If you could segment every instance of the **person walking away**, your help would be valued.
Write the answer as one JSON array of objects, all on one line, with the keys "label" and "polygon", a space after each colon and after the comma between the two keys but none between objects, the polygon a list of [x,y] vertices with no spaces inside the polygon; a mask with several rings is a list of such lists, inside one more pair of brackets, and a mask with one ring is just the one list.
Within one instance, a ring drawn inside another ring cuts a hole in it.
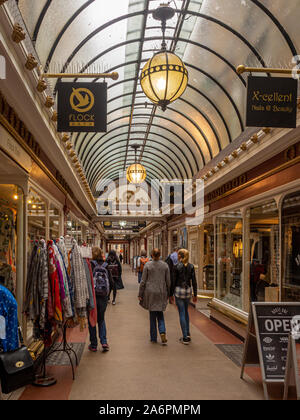
[{"label": "person walking away", "polygon": [[116,304],[117,288],[118,283],[122,273],[122,267],[115,250],[111,250],[108,255],[107,259],[105,263],[105,267],[107,268],[111,275],[112,279],[112,286],[110,290],[109,295],[108,301],[110,301],[110,297],[112,290],[113,292],[113,297],[112,304],[114,305]]},{"label": "person walking away", "polygon": [[[105,313],[107,306],[109,290],[110,290],[110,283],[112,283],[111,276],[109,272],[104,266],[104,261],[103,254],[101,249],[97,247],[93,247],[92,250],[93,259],[91,263],[93,274],[97,307],[97,316],[98,330],[101,345],[104,352],[109,350],[109,346],[107,342],[107,333],[105,321]],[[88,347],[90,351],[95,352],[97,351],[98,344],[97,337],[97,331],[96,326],[92,327],[89,321],[90,346]]]},{"label": "person walking away", "polygon": [[167,263],[169,267],[170,273],[171,282],[173,281],[174,269],[174,268],[178,263],[178,252],[179,248],[177,247],[176,247],[171,254],[167,257],[166,262]]},{"label": "person walking away", "polygon": [[142,250],[141,252],[141,256],[138,259],[137,264],[138,278],[138,282],[140,285],[142,278],[142,276],[145,264],[148,262],[149,262],[149,258],[147,258],[147,254],[146,250]]},{"label": "person walking away", "polygon": [[120,255],[119,259],[121,264],[123,263],[123,256],[121,252]]},{"label": "person walking away", "polygon": [[160,250],[155,248],[152,252],[152,261],[146,263],[143,269],[142,278],[140,285],[138,298],[142,307],[149,311],[150,321],[150,339],[152,343],[157,343],[157,326],[160,334],[162,345],[166,345],[167,342],[165,321],[163,312],[166,310],[170,293],[170,287],[171,285],[169,268],[167,264],[160,260]]},{"label": "person walking away", "polygon": [[186,345],[190,344],[191,340],[188,309],[190,300],[193,292],[193,302],[197,303],[197,285],[194,266],[189,263],[189,252],[183,248],[178,251],[178,264],[174,268],[174,272],[171,290],[171,301],[173,304],[174,300],[173,296],[174,294],[177,307],[178,307],[180,323],[183,337],[179,340]]}]

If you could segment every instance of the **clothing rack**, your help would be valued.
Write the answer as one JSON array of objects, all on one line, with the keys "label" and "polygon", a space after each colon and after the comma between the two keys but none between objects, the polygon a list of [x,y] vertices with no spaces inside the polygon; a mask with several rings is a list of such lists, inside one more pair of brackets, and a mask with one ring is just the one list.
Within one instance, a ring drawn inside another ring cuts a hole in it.
[{"label": "clothing rack", "polygon": [[73,380],[75,380],[75,370],[73,361],[71,355],[74,354],[75,358],[76,367],[79,365],[78,361],[77,354],[67,340],[67,321],[62,326],[62,341],[58,345],[55,343],[51,346],[48,352],[45,347],[43,353],[42,370],[42,374],[36,376],[36,379],[33,385],[41,387],[48,387],[56,384],[57,382],[56,378],[52,376],[47,376],[46,371],[46,362],[49,356],[56,352],[65,352],[69,358],[72,371]]}]

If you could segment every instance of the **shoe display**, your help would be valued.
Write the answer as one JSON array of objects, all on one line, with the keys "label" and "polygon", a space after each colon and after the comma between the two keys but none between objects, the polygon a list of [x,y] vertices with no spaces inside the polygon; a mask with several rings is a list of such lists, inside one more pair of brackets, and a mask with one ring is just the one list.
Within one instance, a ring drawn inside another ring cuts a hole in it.
[{"label": "shoe display", "polygon": [[164,333],[162,333],[160,334],[161,338],[162,345],[166,345],[168,340],[167,341],[166,334]]},{"label": "shoe display", "polygon": [[91,346],[93,345],[89,345],[88,347],[89,351],[93,352],[97,352],[97,347]]}]

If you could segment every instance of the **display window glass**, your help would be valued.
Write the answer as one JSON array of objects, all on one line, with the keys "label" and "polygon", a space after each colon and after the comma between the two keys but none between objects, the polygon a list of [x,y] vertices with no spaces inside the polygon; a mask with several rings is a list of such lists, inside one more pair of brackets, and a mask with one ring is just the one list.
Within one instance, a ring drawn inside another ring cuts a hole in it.
[{"label": "display window glass", "polygon": [[6,287],[15,294],[17,285],[16,277],[17,255],[17,218],[18,208],[22,200],[22,191],[15,185],[0,184],[0,283]]},{"label": "display window glass", "polygon": [[178,232],[177,230],[173,230],[172,233],[172,250],[173,252],[174,248],[178,247]]},{"label": "display window glass", "polygon": [[31,251],[35,240],[39,240],[42,239],[46,240],[46,203],[42,197],[36,192],[32,189],[30,189],[27,201],[28,226],[28,237],[29,245],[28,250]]},{"label": "display window glass", "polygon": [[203,241],[203,278],[204,290],[214,290],[214,224],[204,224]]},{"label": "display window glass", "polygon": [[291,301],[298,302],[300,299],[300,190],[299,192],[289,195],[284,199],[282,207],[282,242],[283,240],[282,249],[282,301]]},{"label": "display window glass", "polygon": [[280,259],[279,236],[279,212],[275,200],[270,200],[258,206],[252,207],[248,209],[246,215],[247,225],[247,235],[248,245],[246,258],[248,275],[250,290],[250,301],[275,301],[279,301],[279,281]]},{"label": "display window glass", "polygon": [[238,210],[226,213],[217,218],[216,223],[217,257],[217,292],[217,298],[228,304],[237,308],[242,309],[242,278],[243,256],[243,220],[241,212]]},{"label": "display window glass", "polygon": [[53,204],[50,205],[49,214],[49,219],[50,235],[50,239],[53,240],[59,238],[60,234],[60,210]]}]

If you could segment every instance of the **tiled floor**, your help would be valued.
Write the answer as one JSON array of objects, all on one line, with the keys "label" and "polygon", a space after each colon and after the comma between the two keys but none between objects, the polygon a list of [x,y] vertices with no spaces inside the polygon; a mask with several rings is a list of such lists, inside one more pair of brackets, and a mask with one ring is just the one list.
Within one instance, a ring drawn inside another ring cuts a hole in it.
[{"label": "tiled floor", "polygon": [[[192,343],[189,347],[179,343],[180,329],[177,308],[169,305],[165,315],[167,329],[168,347],[149,343],[149,314],[139,306],[137,300],[138,288],[137,279],[129,268],[125,267],[124,279],[125,289],[118,292],[117,306],[109,305],[106,314],[106,318],[109,342],[111,348],[109,352],[104,354],[99,351],[95,353],[89,352],[86,344],[80,364],[76,371],[75,381],[72,380],[72,372],[70,366],[49,366],[48,373],[56,377],[57,385],[47,388],[27,387],[21,396],[22,400],[58,399],[67,400],[89,399],[110,400],[118,399],[129,400],[135,399],[182,400],[210,400],[219,399],[252,400],[263,399],[260,370],[254,367],[247,368],[244,380],[240,380],[240,368],[234,363],[218,348],[216,344],[227,345],[242,345],[241,341],[202,314],[196,309],[190,308]],[[87,341],[88,331],[80,332],[78,328],[68,332],[68,340],[78,343]],[[272,393],[272,398],[282,398],[282,389],[277,389]]]}]

